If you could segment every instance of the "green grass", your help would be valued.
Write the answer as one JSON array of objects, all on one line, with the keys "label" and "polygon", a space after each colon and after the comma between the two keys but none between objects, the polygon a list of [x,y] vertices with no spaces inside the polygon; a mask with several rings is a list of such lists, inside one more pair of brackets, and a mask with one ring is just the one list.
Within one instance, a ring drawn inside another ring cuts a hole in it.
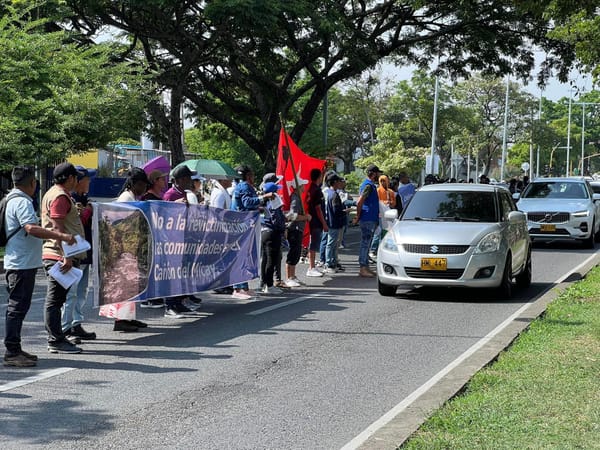
[{"label": "green grass", "polygon": [[475,375],[462,394],[449,401],[426,422],[401,448],[406,449],[600,449],[600,268],[597,267],[583,280],[570,287],[548,307],[545,315],[534,322],[495,362]]}]

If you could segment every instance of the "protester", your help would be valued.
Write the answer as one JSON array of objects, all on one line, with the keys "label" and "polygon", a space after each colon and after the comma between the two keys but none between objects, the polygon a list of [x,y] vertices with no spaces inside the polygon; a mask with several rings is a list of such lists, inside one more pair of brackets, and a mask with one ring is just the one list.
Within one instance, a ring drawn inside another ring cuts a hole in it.
[{"label": "protester", "polygon": [[[273,286],[274,282],[274,276],[276,265],[281,263],[281,247],[282,237],[285,231],[285,217],[282,211],[282,202],[278,197],[274,197],[271,201],[267,202],[264,209],[264,214],[261,223],[261,285],[263,285],[262,294],[278,294],[283,293],[281,289]],[[275,194],[282,186],[270,181],[263,184],[263,192],[266,194],[270,193]]]},{"label": "protester", "polygon": [[[278,259],[274,265],[275,269],[274,274],[274,281],[273,286],[281,290],[285,290],[289,289],[289,288],[282,279],[282,272],[281,268],[283,252],[284,249],[287,250],[289,249],[289,243],[285,236],[285,230],[281,237],[281,251],[278,252]],[[279,184],[283,178],[280,174],[279,176],[272,172],[264,175],[263,177],[263,181],[259,187],[264,190],[264,185],[269,182]],[[264,287],[261,283],[261,288]]]},{"label": "protester", "polygon": [[[264,206],[268,200],[273,199],[275,194],[271,192],[259,196],[254,186],[254,172],[248,165],[241,165],[235,169],[239,176],[239,181],[236,186],[232,196],[231,210],[244,211],[258,210],[260,206]],[[249,283],[245,282],[233,286],[234,290],[231,297],[239,299],[251,299],[253,294],[249,289]]]},{"label": "protester", "polygon": [[[83,350],[69,341],[62,329],[61,314],[61,309],[66,300],[68,289],[62,286],[50,273],[51,269],[59,263],[61,273],[66,273],[74,267],[78,267],[80,260],[86,257],[86,252],[68,257],[64,257],[60,239],[56,238],[46,238],[43,244],[42,258],[48,281],[47,291],[44,308],[44,317],[45,327],[48,334],[48,351],[52,353],[79,353]],[[84,236],[84,229],[77,208],[70,195],[77,184],[77,177],[83,175],[70,163],[61,163],[55,167],[53,174],[54,185],[47,191],[42,200],[41,207],[41,213],[42,227],[48,230],[55,230],[61,233]]]},{"label": "protester", "polygon": [[302,198],[303,187],[309,181],[299,178],[293,180],[291,185],[293,190],[290,196],[290,210],[285,214],[289,224],[287,228],[287,238],[289,247],[286,259],[286,276],[285,285],[290,288],[299,287],[303,284],[296,278],[296,266],[300,260],[302,247],[302,239],[306,222],[311,220],[311,216],[305,213]]},{"label": "protester", "polygon": [[[67,294],[67,298],[62,310],[62,327],[63,331],[69,340],[76,338],[87,340],[92,340],[96,339],[96,333],[85,331],[82,325],[84,319],[83,310],[87,300],[90,266],[92,263],[92,249],[87,251],[86,256],[79,261],[79,267],[82,272],[82,278],[71,286]],[[82,174],[77,176],[77,183],[74,190],[71,193],[71,197],[75,203],[83,226],[86,241],[92,246],[92,219],[93,209],[89,201],[87,194],[89,190],[90,180],[90,175],[87,169],[81,166],[76,166],[76,169]]]},{"label": "protester", "polygon": [[220,179],[211,179],[212,186],[209,203],[209,207],[210,206],[223,209],[230,209],[231,205],[231,196],[228,191],[232,184],[231,180],[224,178]]},{"label": "protester", "polygon": [[[135,332],[142,328],[146,328],[147,324],[141,321],[136,320],[136,302],[130,301],[126,301],[107,305],[103,305],[100,309],[100,315],[115,318],[113,331],[130,332]],[[149,180],[146,172],[142,169],[134,166],[129,172],[121,192],[116,201],[119,202],[129,202],[140,201],[147,191],[149,184]]]},{"label": "protester", "polygon": [[[164,172],[155,168],[148,176],[149,184],[148,190],[143,194],[142,199],[146,201],[158,201],[163,199],[163,196],[166,191],[168,172]],[[146,308],[159,309],[165,306],[164,299],[151,299],[140,303],[140,308]]]},{"label": "protester", "polygon": [[205,200],[202,190],[202,183],[207,180],[197,173],[191,176],[192,184],[190,190],[196,197],[195,201],[190,201],[190,203],[197,204],[203,204]]},{"label": "protester", "polygon": [[[356,201],[352,197],[346,190],[346,185],[347,183],[345,178],[342,178],[341,183],[340,189],[338,189],[338,194],[339,194],[345,209],[345,219],[344,226],[341,233],[340,244],[339,248],[345,248],[346,244],[345,239],[345,234],[347,230],[349,222],[349,215],[352,208],[356,206]],[[343,267],[338,263],[338,269],[343,269]]]},{"label": "protester", "polygon": [[323,213],[324,196],[320,186],[322,181],[322,171],[318,169],[312,169],[310,173],[310,183],[307,190],[306,198],[306,202],[311,219],[309,223],[310,229],[309,260],[309,267],[307,271],[307,277],[322,277],[323,273],[317,269],[315,264],[316,256],[316,252],[320,251],[321,237],[322,233],[329,231]]},{"label": "protester", "polygon": [[396,196],[394,191],[390,189],[389,182],[389,178],[385,175],[381,175],[379,178],[379,185],[377,189],[377,192],[380,204],[379,218],[378,222],[371,245],[369,256],[374,259],[376,256],[380,240],[385,235],[385,231],[382,226],[383,222],[383,215],[385,211],[396,207]]},{"label": "protester", "polygon": [[33,198],[35,194],[37,185],[34,168],[19,166],[13,169],[11,175],[14,187],[8,194],[5,216],[5,230],[8,241],[5,247],[4,264],[8,295],[8,302],[5,317],[5,335],[4,344],[6,349],[3,361],[4,366],[19,367],[31,367],[37,364],[38,357],[22,350],[21,335],[23,322],[30,308],[38,268],[42,266],[42,239],[54,239],[74,244],[74,235],[45,228],[38,226],[38,218],[33,205]]},{"label": "protester", "polygon": [[410,180],[406,172],[401,172],[399,176],[400,180],[399,186],[397,190],[401,202],[401,206],[400,210],[406,209],[406,206],[416,191],[414,184],[410,182]]},{"label": "protester", "polygon": [[329,176],[326,181],[328,188],[325,194],[325,215],[328,228],[326,250],[326,264],[325,273],[332,274],[338,272],[338,251],[341,235],[345,220],[346,213],[341,199],[337,191],[342,185],[342,179],[335,173]]},{"label": "protester", "polygon": [[361,230],[361,238],[359,256],[359,276],[364,277],[375,277],[376,275],[369,267],[369,259],[368,254],[374,231],[377,225],[379,214],[379,200],[375,183],[381,172],[376,165],[370,164],[366,170],[367,177],[362,183],[359,189],[359,199],[357,203],[357,212],[353,223],[359,223]]},{"label": "protester", "polygon": [[[197,195],[190,190],[194,187],[192,177],[196,176],[197,172],[190,169],[185,165],[180,165],[173,170],[172,175],[174,182],[172,186],[163,196],[163,200],[168,201],[185,202],[191,204],[197,204],[198,200]],[[172,318],[181,318],[188,314],[192,314],[200,305],[201,299],[192,295],[182,295],[165,299],[165,317]]]}]

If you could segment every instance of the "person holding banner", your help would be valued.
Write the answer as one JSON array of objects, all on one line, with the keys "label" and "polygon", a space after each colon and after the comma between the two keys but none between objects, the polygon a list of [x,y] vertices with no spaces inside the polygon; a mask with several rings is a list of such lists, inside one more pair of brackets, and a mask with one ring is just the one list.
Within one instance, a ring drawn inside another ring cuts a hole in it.
[{"label": "person holding banner", "polygon": [[[286,221],[281,207],[283,201],[277,196],[270,201],[265,205],[261,226],[261,285],[263,285],[262,294],[282,293],[283,291],[277,287],[273,287],[276,266],[281,264],[281,252],[282,238],[284,234],[286,226]],[[274,182],[268,182],[263,184],[263,193],[275,193],[282,187]]]},{"label": "person holding banner", "polygon": [[[266,202],[276,197],[272,191],[259,196],[254,186],[254,171],[248,165],[242,165],[235,168],[239,176],[239,181],[236,186],[232,196],[231,209],[238,211],[247,211],[258,210],[260,206],[264,206]],[[234,290],[232,297],[238,299],[246,300],[252,298],[252,294],[249,289],[249,284],[245,282],[233,286]]]}]

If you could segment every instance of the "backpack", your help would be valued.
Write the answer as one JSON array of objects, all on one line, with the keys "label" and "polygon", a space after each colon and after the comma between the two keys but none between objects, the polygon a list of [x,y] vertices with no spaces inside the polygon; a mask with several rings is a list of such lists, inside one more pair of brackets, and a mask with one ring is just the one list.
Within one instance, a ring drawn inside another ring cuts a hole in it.
[{"label": "backpack", "polygon": [[20,226],[9,234],[6,234],[6,212],[8,201],[13,198],[21,196],[20,194],[15,194],[11,195],[9,194],[0,200],[0,247],[5,247],[10,239],[23,227]]}]

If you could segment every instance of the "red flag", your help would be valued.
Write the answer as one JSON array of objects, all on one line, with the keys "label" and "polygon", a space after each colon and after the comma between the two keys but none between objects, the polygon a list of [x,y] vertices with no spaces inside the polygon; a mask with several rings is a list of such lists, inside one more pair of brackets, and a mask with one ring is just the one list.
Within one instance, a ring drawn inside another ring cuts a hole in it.
[{"label": "red flag", "polygon": [[310,171],[315,168],[323,170],[326,164],[326,160],[315,158],[308,155],[300,149],[282,127],[280,133],[278,148],[278,157],[277,161],[276,174],[284,176],[281,182],[284,188],[280,190],[285,209],[289,209],[291,191],[295,178],[294,169],[298,178],[310,181]]}]

